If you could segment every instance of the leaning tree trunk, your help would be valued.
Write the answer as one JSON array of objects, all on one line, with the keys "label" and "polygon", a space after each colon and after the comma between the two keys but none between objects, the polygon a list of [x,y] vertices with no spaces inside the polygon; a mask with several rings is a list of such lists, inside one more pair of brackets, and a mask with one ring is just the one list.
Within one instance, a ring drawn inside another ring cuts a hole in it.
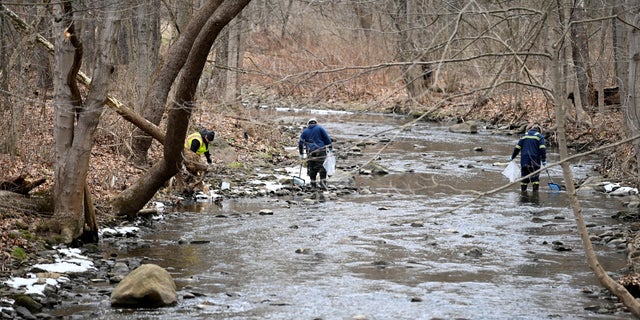
[{"label": "leaning tree trunk", "polygon": [[[52,223],[60,233],[62,242],[71,243],[83,235],[85,223],[90,222],[89,229],[96,229],[95,218],[89,215],[85,220],[85,199],[91,199],[85,196],[86,180],[94,134],[107,98],[108,87],[113,70],[113,64],[109,63],[115,42],[116,28],[117,22],[112,18],[106,18],[106,25],[103,31],[93,80],[87,96],[86,103],[82,103],[76,80],[76,76],[79,70],[82,54],[82,46],[76,35],[71,13],[73,11],[69,1],[62,4],[65,18],[56,22],[56,44],[57,48],[54,86],[55,90],[55,126],[54,130],[55,148],[55,178],[54,193],[55,205]],[[88,230],[95,234],[96,230]]]},{"label": "leaning tree trunk", "polygon": [[561,85],[560,63],[559,59],[560,53],[558,43],[549,46],[548,51],[553,53],[552,58],[554,105],[555,114],[556,118],[557,138],[564,181],[567,181],[566,185],[569,202],[573,212],[579,234],[581,238],[587,262],[590,268],[603,286],[620,299],[623,303],[636,317],[640,317],[640,303],[626,289],[626,288],[611,278],[599,262],[594,248],[585,222],[580,203],[577,196],[573,174],[568,161],[563,161],[569,157],[567,143],[565,124],[566,105],[560,101],[558,93],[562,92]]},{"label": "leaning tree trunk", "polygon": [[[122,215],[133,215],[139,211],[169,179],[177,173],[182,165],[182,154],[184,142],[194,104],[194,98],[198,83],[207,60],[208,55],[215,40],[224,26],[240,13],[251,0],[228,0],[223,3],[207,21],[198,33],[197,39],[189,53],[186,62],[176,85],[175,96],[168,116],[163,155],[163,159],[158,162],[142,177],[133,185],[111,200],[111,205],[115,212]],[[168,60],[175,59],[179,60],[183,57],[169,56]]]},{"label": "leaning tree trunk", "polygon": [[[169,92],[178,74],[183,67],[189,55],[196,38],[209,18],[213,15],[216,10],[224,1],[222,0],[208,0],[192,17],[186,28],[181,32],[178,41],[171,46],[160,70],[157,74],[146,95],[142,109],[144,118],[155,125],[159,125],[165,110],[165,106]],[[132,146],[132,151],[135,161],[142,163],[146,163],[147,159],[147,152],[151,145],[152,139],[147,133],[138,128],[133,131]],[[216,35],[210,35],[212,38]]]}]

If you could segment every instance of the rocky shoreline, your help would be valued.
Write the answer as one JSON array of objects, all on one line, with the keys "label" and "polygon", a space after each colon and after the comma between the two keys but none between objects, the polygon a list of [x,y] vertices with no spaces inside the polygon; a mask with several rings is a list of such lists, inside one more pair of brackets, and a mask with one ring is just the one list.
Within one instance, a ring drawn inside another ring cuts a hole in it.
[{"label": "rocky shoreline", "polygon": [[[153,232],[158,220],[169,220],[180,213],[164,213],[176,204],[174,199],[166,198],[153,203],[154,207],[148,209],[133,221],[121,221],[119,226],[105,227],[100,228],[100,244],[87,244],[79,248],[53,247],[38,252],[36,256],[14,264],[11,276],[0,276],[0,319],[84,319],[98,316],[97,311],[101,308],[110,308],[110,295],[115,286],[130,272],[146,262],[144,257],[121,259],[116,254],[108,255],[100,249],[104,246],[126,251],[140,246],[139,237],[146,232]],[[226,189],[216,188],[207,193],[200,191],[181,203],[186,204],[197,202],[216,202],[225,199],[290,196],[294,194],[307,202],[323,201],[358,192],[354,185],[353,178],[348,171],[339,170],[332,178],[328,191],[321,191],[307,186],[297,186],[282,171],[250,178],[246,176],[225,176],[217,178],[226,181],[231,181],[239,187]],[[93,301],[95,308],[79,311],[75,309],[88,309],[78,305],[78,301]],[[198,293],[183,291],[179,293],[180,299],[194,298]],[[268,212],[256,212],[262,216]]]}]

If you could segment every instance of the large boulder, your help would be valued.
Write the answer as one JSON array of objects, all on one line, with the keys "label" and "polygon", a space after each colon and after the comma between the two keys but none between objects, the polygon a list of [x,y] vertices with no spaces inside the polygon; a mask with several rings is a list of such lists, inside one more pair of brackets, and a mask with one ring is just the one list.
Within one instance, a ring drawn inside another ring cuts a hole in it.
[{"label": "large boulder", "polygon": [[478,131],[478,124],[474,121],[465,121],[467,122],[458,123],[450,126],[449,129],[450,132],[459,133],[477,133]]},{"label": "large boulder", "polygon": [[177,301],[176,285],[170,274],[160,266],[152,264],[143,264],[130,273],[116,286],[111,295],[111,305],[115,307],[144,308],[154,308],[167,306],[175,304]]}]

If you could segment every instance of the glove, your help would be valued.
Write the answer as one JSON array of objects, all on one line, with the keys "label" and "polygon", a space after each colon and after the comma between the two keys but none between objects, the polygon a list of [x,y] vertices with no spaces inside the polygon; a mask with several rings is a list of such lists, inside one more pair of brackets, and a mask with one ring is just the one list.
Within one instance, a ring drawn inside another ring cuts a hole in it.
[{"label": "glove", "polygon": [[512,161],[513,159],[513,158],[511,155],[509,158],[509,161]]},{"label": "glove", "polygon": [[547,166],[547,162],[545,161],[543,161],[542,164],[543,167]]}]

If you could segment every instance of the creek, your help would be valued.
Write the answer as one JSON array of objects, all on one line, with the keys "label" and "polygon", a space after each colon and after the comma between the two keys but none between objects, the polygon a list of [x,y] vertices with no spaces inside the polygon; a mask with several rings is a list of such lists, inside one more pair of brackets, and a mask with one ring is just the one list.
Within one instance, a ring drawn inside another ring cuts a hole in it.
[{"label": "creek", "polygon": [[[275,197],[227,199],[218,204],[201,203],[180,207],[167,219],[157,222],[153,232],[143,234],[139,241],[145,244],[131,249],[103,246],[104,251],[120,258],[139,257],[166,268],[175,279],[179,292],[198,292],[194,299],[181,299],[176,306],[151,310],[127,310],[105,307],[99,312],[101,319],[523,319],[557,318],[562,319],[628,319],[630,314],[599,313],[599,306],[612,303],[596,294],[601,288],[587,264],[566,193],[551,191],[547,186],[550,177],[543,173],[540,193],[521,195],[518,183],[497,193],[476,199],[478,192],[486,192],[509,182],[501,173],[518,137],[482,129],[476,134],[450,133],[445,126],[421,122],[398,130],[408,119],[396,116],[334,112],[318,113],[281,109],[262,112],[289,122],[302,123],[310,116],[316,117],[336,141],[339,169],[350,169],[371,159],[391,170],[387,175],[354,175],[357,189],[370,191],[331,197],[319,196],[320,201],[304,201],[308,194]],[[623,208],[620,201],[598,194],[580,197],[590,233],[597,234],[622,225],[610,217]],[[619,246],[595,243],[602,266],[613,275],[625,268],[625,250]],[[589,175],[597,159],[585,158],[571,164],[575,178],[580,179]],[[351,152],[355,142],[365,140],[376,142],[362,146],[359,156]],[[549,169],[551,180],[562,183],[560,167]],[[556,150],[549,148],[549,164],[560,159]],[[274,214],[257,214],[267,208]]]}]

